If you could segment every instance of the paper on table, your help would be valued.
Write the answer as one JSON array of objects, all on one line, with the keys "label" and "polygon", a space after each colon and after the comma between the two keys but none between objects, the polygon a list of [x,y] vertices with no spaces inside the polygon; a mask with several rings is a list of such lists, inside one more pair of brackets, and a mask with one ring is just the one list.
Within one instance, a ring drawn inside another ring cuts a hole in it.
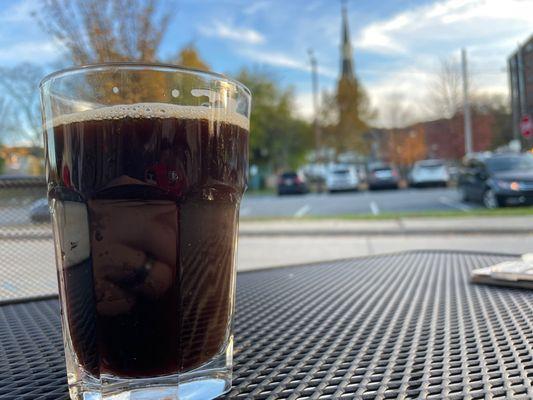
[{"label": "paper on table", "polygon": [[533,287],[533,253],[526,253],[519,260],[505,261],[491,266],[473,270],[471,276],[473,282],[482,283],[489,283],[503,285],[515,283],[511,286]]}]

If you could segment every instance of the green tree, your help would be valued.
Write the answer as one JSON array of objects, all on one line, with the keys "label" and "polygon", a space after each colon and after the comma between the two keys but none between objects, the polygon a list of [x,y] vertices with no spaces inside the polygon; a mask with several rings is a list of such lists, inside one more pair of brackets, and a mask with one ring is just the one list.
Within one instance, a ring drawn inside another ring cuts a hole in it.
[{"label": "green tree", "polygon": [[271,169],[275,171],[285,168],[296,168],[303,163],[306,153],[313,148],[313,135],[311,125],[307,122],[300,119],[294,115],[294,94],[291,89],[281,88],[275,80],[267,74],[262,72],[244,69],[235,77],[253,92],[251,120],[250,151],[250,163]]}]

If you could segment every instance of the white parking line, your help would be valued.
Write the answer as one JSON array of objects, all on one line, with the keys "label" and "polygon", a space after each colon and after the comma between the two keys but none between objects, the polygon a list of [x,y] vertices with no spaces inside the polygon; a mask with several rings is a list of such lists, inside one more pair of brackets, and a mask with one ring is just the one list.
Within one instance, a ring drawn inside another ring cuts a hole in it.
[{"label": "white parking line", "polygon": [[374,215],[378,215],[380,212],[379,208],[376,202],[375,201],[371,201],[369,205],[372,213]]},{"label": "white parking line", "polygon": [[469,211],[473,208],[470,206],[457,201],[450,199],[446,197],[440,197],[439,200],[440,203],[453,208],[458,209],[465,212]]},{"label": "white parking line", "polygon": [[303,217],[306,214],[311,210],[311,207],[307,204],[306,204],[300,208],[294,213],[294,217],[299,218]]}]

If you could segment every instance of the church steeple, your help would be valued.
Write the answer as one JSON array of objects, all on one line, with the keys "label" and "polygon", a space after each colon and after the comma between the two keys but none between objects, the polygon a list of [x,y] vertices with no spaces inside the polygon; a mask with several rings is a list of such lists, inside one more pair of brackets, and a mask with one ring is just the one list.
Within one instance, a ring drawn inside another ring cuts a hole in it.
[{"label": "church steeple", "polygon": [[345,2],[343,0],[342,7],[342,28],[341,61],[341,78],[344,77],[344,78],[353,79],[354,75],[352,59],[352,48],[350,39],[348,21],[347,10]]}]

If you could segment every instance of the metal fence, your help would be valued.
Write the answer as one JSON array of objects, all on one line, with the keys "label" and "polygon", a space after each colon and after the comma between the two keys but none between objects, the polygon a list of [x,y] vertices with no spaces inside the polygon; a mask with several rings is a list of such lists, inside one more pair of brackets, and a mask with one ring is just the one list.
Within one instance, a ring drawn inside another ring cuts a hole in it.
[{"label": "metal fence", "polygon": [[42,295],[56,292],[57,288],[51,226],[46,199],[46,183],[44,177],[0,177],[0,301],[9,299]]}]

